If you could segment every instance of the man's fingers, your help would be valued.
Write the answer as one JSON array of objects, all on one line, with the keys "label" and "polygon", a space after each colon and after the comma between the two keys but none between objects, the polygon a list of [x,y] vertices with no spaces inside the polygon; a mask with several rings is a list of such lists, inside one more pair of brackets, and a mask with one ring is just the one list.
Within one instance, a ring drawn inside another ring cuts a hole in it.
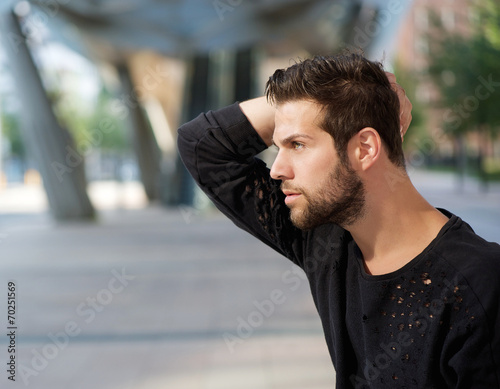
[{"label": "man's fingers", "polygon": [[401,127],[400,129],[402,140],[410,124],[412,120],[412,113],[411,115],[412,108],[412,104],[409,100],[405,94],[405,105],[401,113],[400,119]]},{"label": "man's fingers", "polygon": [[396,83],[396,78],[394,74],[389,72],[385,72],[387,77],[388,78],[390,83],[392,84],[396,84],[397,82]]},{"label": "man's fingers", "polygon": [[412,111],[412,105],[406,94],[405,90],[397,83],[396,78],[394,74],[386,71],[386,74],[393,90],[396,92],[399,99],[400,105],[400,131],[402,140],[411,122],[412,118],[411,109]]}]

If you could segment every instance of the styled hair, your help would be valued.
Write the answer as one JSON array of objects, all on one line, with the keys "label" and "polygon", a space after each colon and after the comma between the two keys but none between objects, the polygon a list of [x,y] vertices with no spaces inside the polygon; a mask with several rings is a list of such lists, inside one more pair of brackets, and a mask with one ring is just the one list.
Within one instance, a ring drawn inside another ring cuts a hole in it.
[{"label": "styled hair", "polygon": [[345,164],[347,161],[347,144],[352,137],[365,127],[372,127],[378,132],[391,162],[404,169],[405,163],[400,132],[400,111],[398,95],[393,90],[381,64],[369,60],[357,53],[349,53],[332,56],[319,56],[299,62],[285,69],[276,70],[266,83],[266,97],[272,104],[279,104],[300,100],[308,100],[319,104],[324,114],[320,127],[331,135],[340,158]]}]

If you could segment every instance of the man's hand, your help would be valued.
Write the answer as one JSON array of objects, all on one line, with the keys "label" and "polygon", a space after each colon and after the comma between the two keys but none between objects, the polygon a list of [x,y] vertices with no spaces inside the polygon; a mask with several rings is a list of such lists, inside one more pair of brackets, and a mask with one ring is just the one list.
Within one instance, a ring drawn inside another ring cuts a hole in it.
[{"label": "man's hand", "polygon": [[254,128],[269,148],[272,143],[275,123],[274,119],[275,113],[275,108],[268,103],[266,97],[264,96],[240,103],[240,108]]},{"label": "man's hand", "polygon": [[389,72],[385,72],[388,78],[393,90],[397,93],[400,103],[400,130],[402,141],[412,119],[412,115],[411,113],[412,109],[412,105],[408,98],[407,98],[405,90],[397,83],[396,78],[394,74]]}]

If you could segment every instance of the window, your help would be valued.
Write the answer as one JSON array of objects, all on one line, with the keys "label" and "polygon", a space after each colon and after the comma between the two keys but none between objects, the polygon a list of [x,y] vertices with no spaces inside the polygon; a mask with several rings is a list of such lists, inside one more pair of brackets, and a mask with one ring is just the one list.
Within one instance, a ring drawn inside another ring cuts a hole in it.
[{"label": "window", "polygon": [[416,27],[420,30],[427,30],[429,26],[429,20],[428,13],[427,9],[423,8],[421,8],[416,10],[415,15],[415,21]]},{"label": "window", "polygon": [[441,20],[444,27],[449,30],[453,30],[455,27],[455,14],[453,10],[449,8],[443,8],[441,12]]}]

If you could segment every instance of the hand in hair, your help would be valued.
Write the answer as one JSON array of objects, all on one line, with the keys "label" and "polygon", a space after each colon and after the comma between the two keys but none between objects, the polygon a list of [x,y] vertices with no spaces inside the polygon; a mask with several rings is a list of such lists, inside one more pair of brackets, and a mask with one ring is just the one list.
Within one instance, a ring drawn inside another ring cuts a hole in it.
[{"label": "hand in hair", "polygon": [[403,139],[406,132],[407,131],[412,119],[412,113],[411,115],[412,108],[412,104],[406,95],[404,88],[396,82],[396,78],[394,74],[389,72],[385,72],[393,89],[397,94],[399,99],[400,105],[400,128],[401,138]]}]

